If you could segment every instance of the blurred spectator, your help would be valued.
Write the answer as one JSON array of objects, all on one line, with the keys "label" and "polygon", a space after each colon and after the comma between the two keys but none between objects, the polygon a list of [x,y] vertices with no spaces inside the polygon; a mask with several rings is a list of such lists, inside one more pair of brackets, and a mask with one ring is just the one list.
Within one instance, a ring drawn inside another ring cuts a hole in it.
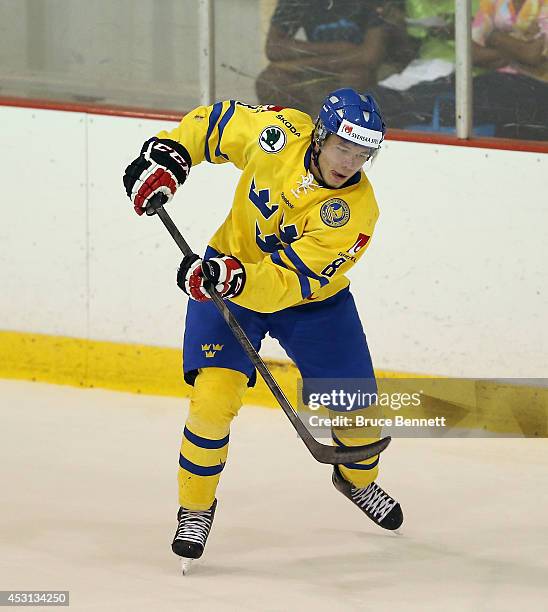
[{"label": "blurred spectator", "polygon": [[480,7],[475,16],[472,27],[474,64],[491,70],[474,78],[474,116],[480,121],[493,121],[496,127],[496,135],[501,136],[548,140],[548,0],[481,0]]},{"label": "blurred spectator", "polygon": [[[474,72],[473,84],[474,94],[474,124],[481,135],[548,140],[548,76],[546,51],[548,38],[548,0],[479,0],[473,4],[475,15],[472,27]],[[429,31],[424,35],[418,59],[410,63],[402,73],[388,78],[371,91],[383,109],[387,125],[393,128],[432,129],[434,115],[438,115],[441,129],[450,130],[455,124],[453,14],[453,1],[407,0],[407,23],[413,28],[421,26]]]},{"label": "blurred spectator", "polygon": [[[453,78],[455,67],[454,21],[454,0],[407,0],[405,6],[409,35],[420,42],[418,57],[409,63],[402,72],[389,77],[370,90],[382,108],[388,128],[402,128],[432,125],[435,104],[438,97],[454,91]],[[453,115],[449,114],[449,126],[454,125],[454,102]]]},{"label": "blurred spectator", "polygon": [[258,98],[261,103],[269,103],[274,99],[280,104],[301,109],[310,114],[317,113],[318,105],[328,91],[344,86],[363,91],[376,82],[381,69],[381,75],[400,70],[409,62],[416,52],[416,47],[408,37],[404,22],[403,0],[396,1],[368,0],[279,0],[272,17],[266,43],[266,54],[270,63],[257,79],[256,86]]}]

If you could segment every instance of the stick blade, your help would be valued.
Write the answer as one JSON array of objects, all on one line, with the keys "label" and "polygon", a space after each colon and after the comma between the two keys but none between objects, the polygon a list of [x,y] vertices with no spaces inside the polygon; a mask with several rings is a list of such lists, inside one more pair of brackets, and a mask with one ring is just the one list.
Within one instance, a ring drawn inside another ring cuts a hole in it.
[{"label": "stick blade", "polygon": [[342,447],[325,445],[315,441],[317,445],[309,449],[313,456],[318,462],[332,465],[357,462],[365,460],[375,456],[381,453],[387,448],[391,441],[391,436],[388,436],[371,444],[353,447]]}]

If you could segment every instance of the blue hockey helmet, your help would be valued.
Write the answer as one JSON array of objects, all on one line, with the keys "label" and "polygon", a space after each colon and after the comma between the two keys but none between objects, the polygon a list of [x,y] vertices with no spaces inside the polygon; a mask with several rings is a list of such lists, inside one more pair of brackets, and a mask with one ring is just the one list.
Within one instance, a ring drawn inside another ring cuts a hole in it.
[{"label": "blue hockey helmet", "polygon": [[371,149],[371,158],[377,153],[384,138],[386,128],[379,108],[373,96],[359,93],[355,90],[350,88],[341,88],[330,93],[323,102],[315,125],[313,140],[320,150],[328,135],[335,134],[347,140]]}]

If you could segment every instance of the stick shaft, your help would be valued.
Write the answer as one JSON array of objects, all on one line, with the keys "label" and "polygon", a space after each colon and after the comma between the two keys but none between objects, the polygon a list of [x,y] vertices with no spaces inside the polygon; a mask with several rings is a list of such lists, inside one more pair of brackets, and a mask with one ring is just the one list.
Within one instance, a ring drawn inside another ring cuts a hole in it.
[{"label": "stick shaft", "polygon": [[[364,460],[372,457],[383,451],[390,442],[390,436],[369,445],[344,448],[327,446],[320,443],[312,436],[285,395],[268,368],[253,346],[242,328],[210,281],[206,281],[205,287],[218,310],[256,369],[260,374],[304,443],[313,456],[322,463],[338,464]],[[184,255],[194,254],[192,250],[163,206],[155,206],[156,213]]]}]

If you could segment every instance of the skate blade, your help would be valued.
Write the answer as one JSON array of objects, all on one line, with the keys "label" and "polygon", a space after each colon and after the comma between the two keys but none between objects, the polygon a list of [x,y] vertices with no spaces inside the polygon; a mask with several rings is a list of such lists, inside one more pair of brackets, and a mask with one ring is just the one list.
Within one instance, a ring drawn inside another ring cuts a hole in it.
[{"label": "skate blade", "polygon": [[181,561],[181,565],[182,573],[183,575],[187,575],[190,571],[192,565],[193,559],[189,558],[182,558]]}]

